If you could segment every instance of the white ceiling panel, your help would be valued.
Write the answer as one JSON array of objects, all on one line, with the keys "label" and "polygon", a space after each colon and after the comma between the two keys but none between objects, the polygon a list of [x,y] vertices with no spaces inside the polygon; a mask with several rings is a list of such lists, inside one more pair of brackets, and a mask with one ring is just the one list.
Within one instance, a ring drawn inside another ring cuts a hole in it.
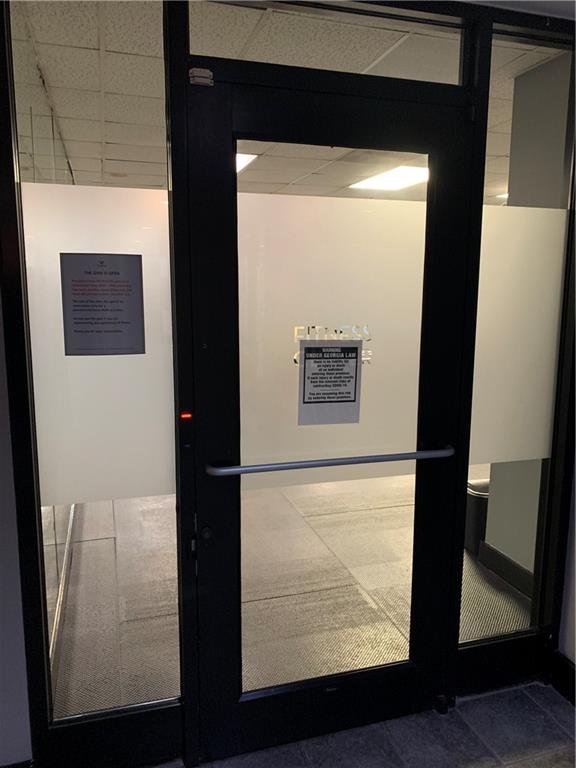
[{"label": "white ceiling panel", "polygon": [[98,48],[98,3],[85,0],[81,2],[60,2],[56,0],[48,1],[44,0],[39,2],[24,2],[24,8],[29,20],[36,41],[43,43],[50,43],[60,45],[69,45],[73,41],[74,46],[89,48]]},{"label": "white ceiling panel", "polygon": [[34,115],[50,115],[51,112],[45,89],[40,85],[20,85],[15,89],[16,107],[17,111],[22,112],[29,112],[31,108]]},{"label": "white ceiling panel", "polygon": [[488,157],[486,163],[486,171],[492,173],[507,174],[509,169],[509,157]]},{"label": "white ceiling panel", "polygon": [[89,142],[97,142],[102,140],[102,130],[100,121],[93,121],[79,120],[68,118],[60,118],[59,123],[62,137],[65,143],[70,140]]},{"label": "white ceiling panel", "polygon": [[104,53],[103,89],[111,93],[164,98],[164,71],[163,60],[151,57],[126,54]]},{"label": "white ceiling panel", "polygon": [[50,87],[59,87],[97,91],[100,87],[100,76],[99,53],[94,50],[72,47],[41,44],[37,46],[39,64],[47,84]]},{"label": "white ceiling panel", "polygon": [[238,58],[258,23],[266,12],[255,9],[237,7],[215,3],[210,3],[199,0],[193,0],[189,3],[190,51],[195,54],[221,57]]},{"label": "white ceiling panel", "polygon": [[[334,160],[342,157],[351,151],[346,148],[341,148],[311,145],[281,143],[270,146],[269,150],[253,150],[258,154],[265,151],[267,157],[276,157],[305,159]],[[242,149],[243,152],[250,152],[250,150]],[[254,146],[260,142],[253,142]]]},{"label": "white ceiling panel", "polygon": [[10,7],[11,33],[11,37],[13,41],[18,40],[25,40],[29,39],[27,23],[24,12],[24,3],[20,2],[13,2]]},{"label": "white ceiling panel", "polygon": [[109,51],[138,54],[142,55],[145,51],[148,56],[163,57],[162,8],[162,3],[156,0],[150,0],[143,2],[136,0],[131,0],[127,2],[105,2],[101,4],[104,22],[103,26],[104,30],[103,38],[104,48]]},{"label": "white ceiling panel", "polygon": [[56,114],[62,117],[90,120],[100,120],[101,116],[100,93],[95,91],[66,89],[52,87],[50,90],[50,95]]},{"label": "white ceiling panel", "polygon": [[504,133],[511,134],[512,123],[511,119],[492,125],[489,130],[494,133]]},{"label": "white ceiling panel", "polygon": [[102,158],[102,145],[100,142],[82,141],[66,140],[65,146],[68,157]]},{"label": "white ceiling panel", "polygon": [[46,139],[53,139],[53,128],[51,116],[32,116],[28,113],[17,113],[17,122],[18,134],[27,137],[33,137],[35,140],[39,138]]},{"label": "white ceiling panel", "polygon": [[266,194],[273,193],[283,188],[283,185],[276,184],[256,183],[244,182],[240,176],[238,180],[238,192],[257,193],[262,193]]},{"label": "white ceiling panel", "polygon": [[29,84],[41,86],[41,81],[36,62],[36,58],[31,41],[14,41],[12,47],[12,51],[14,75],[15,82],[18,84]]},{"label": "white ceiling panel", "polygon": [[278,190],[278,194],[314,196],[320,196],[333,194],[338,191],[339,187],[335,186],[323,186],[287,185],[282,187]]},{"label": "white ceiling panel", "polygon": [[104,184],[114,186],[140,188],[144,187],[151,188],[166,188],[166,176],[146,175],[114,174],[104,173],[103,178]]},{"label": "white ceiling panel", "polygon": [[[36,168],[44,171],[57,169],[60,170],[65,170],[68,166],[65,158],[60,156],[34,154],[34,164]],[[24,157],[28,166],[31,166],[32,162],[32,156],[22,152],[21,157]]]},{"label": "white ceiling panel", "polygon": [[162,176],[166,177],[167,171],[166,167],[163,163],[141,162],[122,161],[112,160],[104,160],[104,169],[105,173],[124,173],[132,175],[145,175]]},{"label": "white ceiling panel", "polygon": [[329,161],[320,159],[307,158],[296,158],[274,157],[267,154],[258,157],[249,167],[252,171],[268,171],[271,175],[271,181],[274,181],[274,174],[286,172],[294,175],[295,178],[300,175],[305,175],[327,165]]},{"label": "white ceiling panel", "polygon": [[498,71],[504,66],[518,58],[523,54],[524,50],[505,45],[498,45],[496,42],[492,50],[491,61],[491,69],[492,73]]},{"label": "white ceiling panel", "polygon": [[510,153],[510,146],[511,138],[509,133],[499,133],[489,132],[487,136],[487,147],[486,151],[488,156],[508,156]]},{"label": "white ceiling panel", "polygon": [[560,52],[554,49],[548,48],[540,48],[527,52],[509,64],[501,68],[498,72],[506,74],[510,78],[515,77],[557,56]]},{"label": "white ceiling panel", "polygon": [[370,75],[381,75],[389,77],[458,84],[459,79],[460,36],[445,38],[419,34],[414,34],[407,37],[375,66],[370,69]]},{"label": "white ceiling panel", "polygon": [[136,161],[148,162],[167,163],[167,155],[165,147],[138,146],[121,144],[114,144],[106,143],[104,146],[104,154],[106,159]]},{"label": "white ceiling panel", "polygon": [[102,183],[102,176],[101,172],[89,171],[74,171],[74,179],[77,184],[83,184]]},{"label": "white ceiling panel", "polygon": [[490,129],[494,126],[512,119],[512,101],[503,99],[491,98],[489,102],[488,119],[488,126]]},{"label": "white ceiling panel", "polygon": [[144,125],[132,125],[120,123],[110,123],[106,122],[104,126],[104,130],[105,140],[110,143],[131,144],[139,146],[159,147],[166,148],[166,133],[164,127],[160,127]]},{"label": "white ceiling panel", "polygon": [[33,142],[31,137],[18,136],[18,147],[21,152],[30,153],[41,155],[63,157],[65,156],[64,145],[58,140],[35,138]]},{"label": "white ceiling panel", "polygon": [[252,60],[304,67],[352,72],[362,72],[402,37],[402,33],[387,30],[343,24],[337,22],[277,12],[268,13],[243,51],[243,58]]},{"label": "white ceiling panel", "polygon": [[237,153],[259,154],[263,154],[269,151],[274,145],[272,142],[264,142],[248,140],[237,140]]},{"label": "white ceiling panel", "polygon": [[129,96],[105,93],[104,98],[104,117],[106,121],[118,123],[130,123],[144,125],[165,126],[165,104],[162,98],[149,98],[141,96]]},{"label": "white ceiling panel", "polygon": [[86,171],[95,172],[101,175],[102,167],[102,162],[100,159],[75,157],[70,159],[70,164],[74,172],[79,171]]},{"label": "white ceiling panel", "polygon": [[289,168],[279,169],[272,172],[268,170],[264,171],[252,170],[250,166],[239,176],[239,182],[279,184],[286,184],[294,181],[302,174],[290,170]]}]

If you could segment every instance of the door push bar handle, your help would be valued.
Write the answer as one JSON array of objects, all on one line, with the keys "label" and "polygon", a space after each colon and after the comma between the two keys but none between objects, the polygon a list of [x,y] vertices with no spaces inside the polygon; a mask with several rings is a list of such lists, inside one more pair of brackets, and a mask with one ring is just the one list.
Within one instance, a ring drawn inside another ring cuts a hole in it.
[{"label": "door push bar handle", "polygon": [[451,445],[445,448],[432,450],[424,450],[402,453],[321,459],[283,462],[240,466],[222,466],[206,465],[207,474],[214,477],[222,477],[280,471],[329,467],[392,462],[410,460],[423,460],[453,457],[455,450]]}]

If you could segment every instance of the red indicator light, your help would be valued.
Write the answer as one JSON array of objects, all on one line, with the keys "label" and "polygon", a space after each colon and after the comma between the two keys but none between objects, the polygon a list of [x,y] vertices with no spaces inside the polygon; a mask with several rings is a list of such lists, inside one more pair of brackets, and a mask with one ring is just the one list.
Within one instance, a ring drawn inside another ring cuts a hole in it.
[{"label": "red indicator light", "polygon": [[191,420],[192,418],[192,412],[188,411],[183,411],[181,412],[180,413],[180,420],[186,421],[187,420]]}]

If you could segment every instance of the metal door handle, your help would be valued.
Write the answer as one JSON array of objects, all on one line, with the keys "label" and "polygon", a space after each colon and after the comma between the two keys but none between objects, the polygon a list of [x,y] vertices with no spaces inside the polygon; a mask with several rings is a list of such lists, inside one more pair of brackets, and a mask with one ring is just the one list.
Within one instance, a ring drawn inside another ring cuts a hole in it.
[{"label": "metal door handle", "polygon": [[320,468],[328,467],[391,462],[410,460],[421,460],[447,458],[454,455],[455,449],[451,446],[441,449],[425,450],[403,453],[335,458],[295,461],[238,466],[224,466],[206,465],[207,474],[214,477],[221,477],[250,474],[301,469]]}]

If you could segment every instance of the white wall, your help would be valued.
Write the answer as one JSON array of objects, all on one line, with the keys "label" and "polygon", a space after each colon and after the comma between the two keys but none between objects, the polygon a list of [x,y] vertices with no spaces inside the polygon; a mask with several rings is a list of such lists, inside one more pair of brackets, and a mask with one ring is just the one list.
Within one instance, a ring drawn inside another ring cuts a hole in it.
[{"label": "white wall", "polygon": [[[171,304],[167,195],[166,191],[32,184],[22,184],[35,399],[42,503],[48,505],[116,498],[174,493],[174,436]],[[59,252],[118,253],[142,253],[146,355],[65,357],[64,350]]]},{"label": "white wall", "polygon": [[[239,200],[242,456],[244,462],[405,451],[415,449],[425,217],[425,202],[240,194]],[[23,195],[42,500],[49,504],[171,493],[174,489],[173,392],[167,204],[164,191],[24,184]],[[541,458],[549,455],[566,213],[562,211],[487,206],[484,215],[471,463],[478,464]],[[147,347],[145,355],[74,357],[64,356],[59,259],[60,251],[142,253]],[[368,325],[373,339],[363,345],[373,353],[372,363],[363,368],[360,424],[298,427],[294,325]],[[305,482],[413,471],[412,463],[282,474],[282,482]],[[258,482],[276,484],[278,477],[266,476]]]}]

